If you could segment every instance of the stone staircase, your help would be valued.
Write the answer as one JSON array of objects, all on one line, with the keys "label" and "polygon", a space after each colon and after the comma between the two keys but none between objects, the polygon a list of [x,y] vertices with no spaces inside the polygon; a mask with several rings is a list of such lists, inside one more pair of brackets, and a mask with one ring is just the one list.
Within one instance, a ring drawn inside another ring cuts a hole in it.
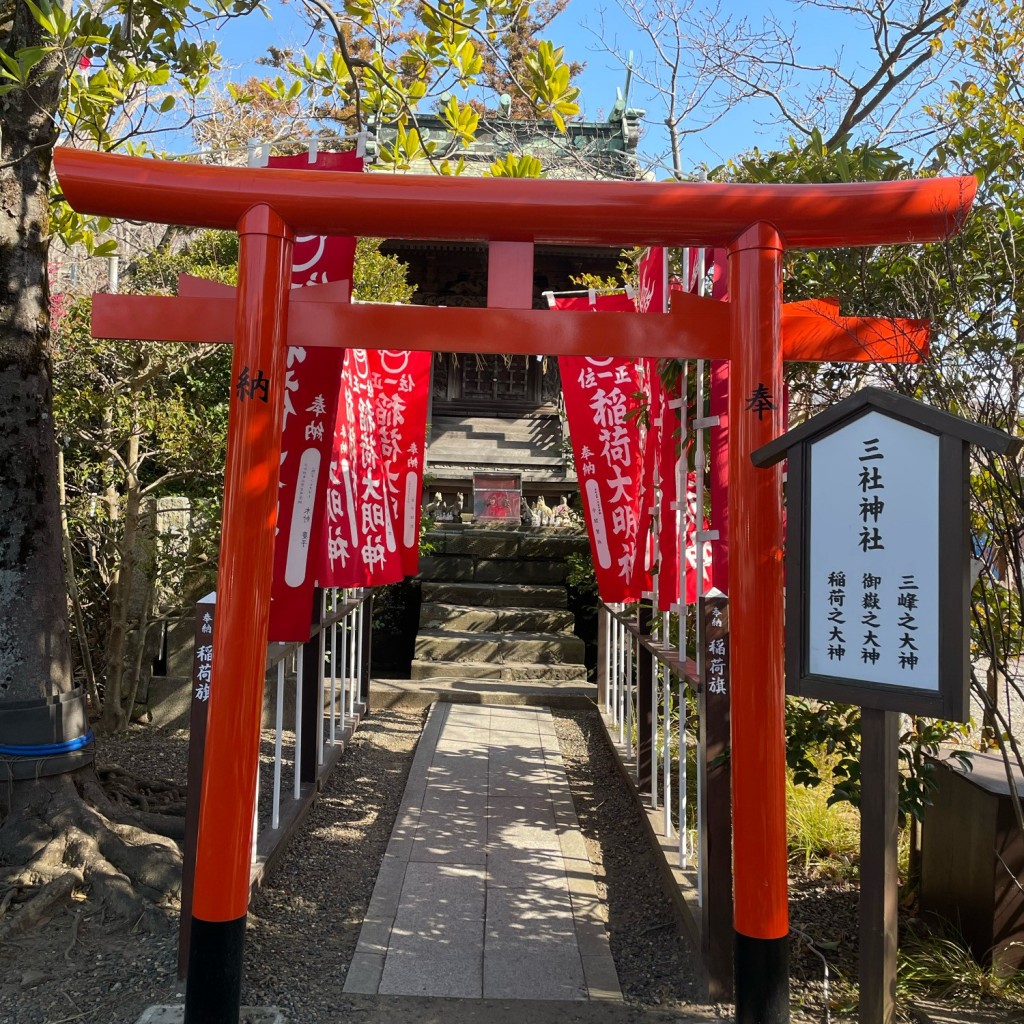
[{"label": "stone staircase", "polygon": [[421,559],[422,606],[410,678],[428,685],[470,684],[486,689],[516,692],[587,687],[583,641],[573,634],[574,619],[567,607],[566,558],[572,552],[586,550],[586,537],[559,529],[457,524],[442,524],[427,537],[435,553]]},{"label": "stone staircase", "polygon": [[473,471],[506,471],[512,469],[522,472],[524,481],[543,483],[560,483],[576,478],[567,472],[561,448],[562,439],[561,426],[557,414],[534,413],[518,417],[502,417],[435,415],[432,420],[429,446],[430,474],[439,483],[449,480],[471,477]]}]

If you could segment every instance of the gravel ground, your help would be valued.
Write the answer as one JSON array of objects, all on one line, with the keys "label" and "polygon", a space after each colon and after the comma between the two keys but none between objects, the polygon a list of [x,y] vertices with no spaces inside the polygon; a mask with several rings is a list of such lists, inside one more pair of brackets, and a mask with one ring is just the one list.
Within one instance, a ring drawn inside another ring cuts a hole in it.
[{"label": "gravel ground", "polygon": [[[249,918],[243,1000],[250,1005],[278,1005],[293,1024],[326,1024],[359,1016],[338,1011],[344,978],[400,801],[425,714],[422,710],[379,711],[366,719],[275,874],[253,897]],[[582,830],[609,913],[611,947],[626,1001],[634,1006],[724,1014],[731,1008],[700,1007],[694,954],[665,894],[635,803],[604,740],[596,713],[555,711],[555,723]],[[181,1000],[176,988],[176,916],[164,935],[136,934],[130,926],[109,924],[84,898],[57,912],[48,924],[0,950],[0,1024],[134,1023],[148,1004]],[[857,889],[825,878],[795,877],[791,900],[793,924],[812,938],[829,959],[833,1016],[849,996],[840,979],[856,979]],[[142,776],[184,783],[188,734],[135,727],[124,737],[102,740],[100,763],[117,764]],[[821,959],[802,944],[792,950],[795,1020],[824,1021]],[[546,1020],[539,1003],[532,1020]],[[406,1021],[417,1020],[414,1001]]]}]

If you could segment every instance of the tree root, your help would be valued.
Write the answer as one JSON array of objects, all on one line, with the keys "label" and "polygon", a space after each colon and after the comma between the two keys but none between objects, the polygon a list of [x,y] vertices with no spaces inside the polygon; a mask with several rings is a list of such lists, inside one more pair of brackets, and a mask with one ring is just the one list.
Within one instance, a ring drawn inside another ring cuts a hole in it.
[{"label": "tree root", "polygon": [[75,888],[83,885],[84,879],[81,871],[76,868],[70,868],[60,876],[42,886],[20,910],[0,923],[0,943],[8,941],[14,936],[35,926],[55,904],[69,896]]},{"label": "tree root", "polygon": [[[0,863],[10,867],[0,870],[0,886],[7,886],[0,918],[0,941],[42,923],[51,909],[79,887],[89,904],[103,909],[104,916],[153,933],[164,929],[181,887],[181,856],[175,841],[144,826],[150,822],[125,823],[116,819],[125,817],[88,768],[71,777],[57,777],[20,784],[9,814],[0,823]],[[153,824],[170,825],[162,815],[148,814]]]}]

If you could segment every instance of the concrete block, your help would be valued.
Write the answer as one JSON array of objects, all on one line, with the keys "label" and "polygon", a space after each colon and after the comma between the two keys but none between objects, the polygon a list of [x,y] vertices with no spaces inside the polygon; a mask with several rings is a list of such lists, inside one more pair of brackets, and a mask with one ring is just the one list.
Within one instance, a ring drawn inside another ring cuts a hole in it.
[{"label": "concrete block", "polygon": [[500,678],[505,681],[514,682],[575,682],[589,694],[592,691],[596,692],[596,688],[587,682],[586,669],[582,662],[567,664],[542,664],[515,662],[500,665]]},{"label": "concrete block", "polygon": [[391,916],[383,917],[371,916],[367,914],[363,921],[358,937],[357,950],[362,953],[385,955],[388,950],[394,920]]},{"label": "concrete block", "polygon": [[419,624],[421,629],[430,628],[445,630],[492,632],[499,628],[499,614],[497,610],[445,604],[433,604],[423,603],[421,607]]},{"label": "concrete block", "polygon": [[590,545],[586,534],[570,534],[566,533],[550,534],[525,533],[520,536],[519,555],[524,558],[545,559],[555,561],[563,561],[569,554],[585,552]]},{"label": "concrete block", "polygon": [[500,634],[477,633],[460,631],[447,631],[431,629],[421,630],[417,637],[414,650],[414,657],[418,661],[498,663]]},{"label": "concrete block", "polygon": [[[138,1019],[137,1024],[183,1024],[184,1018],[184,1004],[178,1005],[157,1005],[148,1007]],[[252,1007],[242,1006],[241,1011],[241,1017],[255,1024],[285,1024],[286,1019],[278,1009],[273,1007]]]},{"label": "concrete block", "polygon": [[495,624],[491,631],[502,632],[548,633],[564,633],[571,636],[575,621],[573,614],[566,609],[528,608],[509,608],[499,608],[495,612]]},{"label": "concrete block", "polygon": [[486,830],[482,823],[478,822],[471,825],[447,828],[443,834],[419,835],[413,844],[410,859],[410,863],[429,863],[471,865],[486,865]]},{"label": "concrete block", "polygon": [[458,661],[432,661],[414,660],[411,664],[411,680],[425,682],[436,679],[451,680],[498,680],[502,678],[502,668],[501,664],[473,663]]}]

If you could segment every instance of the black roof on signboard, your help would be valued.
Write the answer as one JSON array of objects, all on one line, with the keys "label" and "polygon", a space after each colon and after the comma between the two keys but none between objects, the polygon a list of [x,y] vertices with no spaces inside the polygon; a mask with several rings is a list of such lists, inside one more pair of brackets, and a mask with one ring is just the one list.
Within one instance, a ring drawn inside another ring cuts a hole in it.
[{"label": "black roof on signboard", "polygon": [[914,399],[873,387],[866,387],[753,452],[750,457],[754,465],[760,468],[771,466],[786,458],[790,449],[804,442],[811,442],[869,411],[876,411],[933,433],[949,435],[1002,455],[1015,455],[1021,448],[1024,442],[1000,430],[984,426],[934,408]]}]

